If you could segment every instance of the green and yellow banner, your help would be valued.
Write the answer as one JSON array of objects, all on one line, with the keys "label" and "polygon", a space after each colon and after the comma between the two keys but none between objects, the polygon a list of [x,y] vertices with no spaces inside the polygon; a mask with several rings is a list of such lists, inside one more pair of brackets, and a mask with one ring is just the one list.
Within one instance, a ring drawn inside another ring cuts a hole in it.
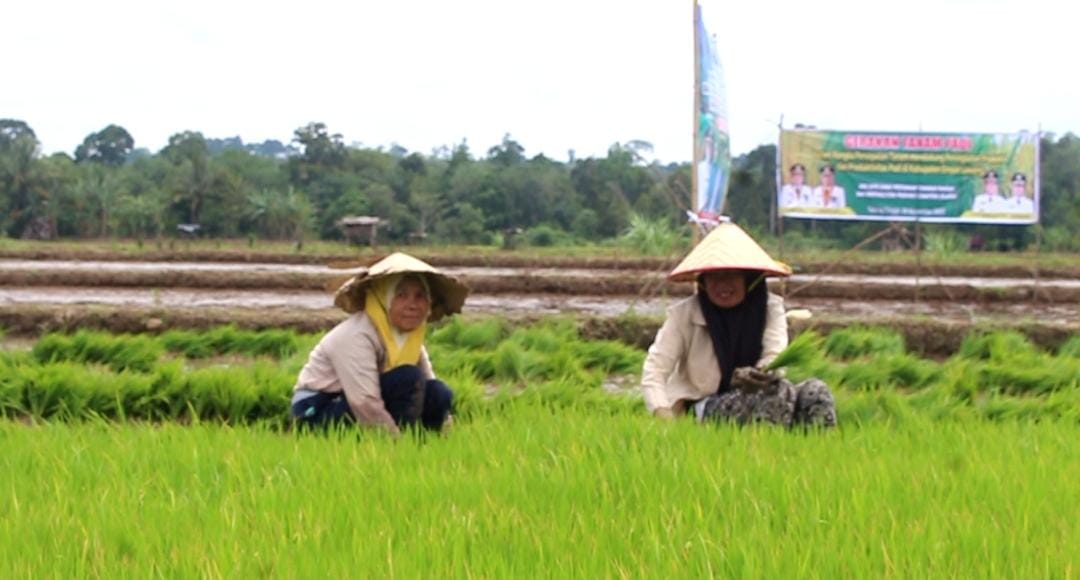
[{"label": "green and yellow banner", "polygon": [[972,223],[1031,224],[1039,221],[1038,154],[1038,134],[1023,132],[1014,134],[859,132],[808,130],[783,130],[780,139],[780,163],[778,167],[778,215],[795,218]]}]

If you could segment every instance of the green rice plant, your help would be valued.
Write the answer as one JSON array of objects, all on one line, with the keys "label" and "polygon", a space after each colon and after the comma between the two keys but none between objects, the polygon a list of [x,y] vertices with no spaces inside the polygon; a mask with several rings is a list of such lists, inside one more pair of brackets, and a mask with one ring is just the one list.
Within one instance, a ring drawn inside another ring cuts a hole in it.
[{"label": "green rice plant", "polygon": [[526,370],[526,354],[522,349],[510,342],[504,342],[497,347],[493,354],[492,360],[494,367],[494,377],[503,380],[518,382],[525,380],[527,375]]},{"label": "green rice plant", "polygon": [[1058,350],[1058,356],[1063,357],[1067,357],[1080,358],[1080,336],[1076,335],[1071,337],[1061,345]]},{"label": "green rice plant", "polygon": [[125,397],[129,393],[135,393],[145,389],[152,379],[148,374],[125,371],[117,373],[98,366],[86,366],[68,362],[38,366],[23,367],[14,377],[13,384],[21,393],[22,403],[16,407],[18,411],[43,419],[78,420],[98,417],[108,419],[126,419]]},{"label": "green rice plant", "polygon": [[0,351],[0,418],[18,416],[26,413],[24,406],[23,390],[22,385],[17,379],[17,371],[26,363],[17,359],[14,354],[6,351]]},{"label": "green rice plant", "polygon": [[208,358],[216,354],[206,333],[186,330],[171,330],[160,335],[158,339],[165,349],[170,352],[180,354],[190,359]]},{"label": "green rice plant", "polygon": [[1020,357],[1029,359],[1039,352],[1026,336],[1016,331],[995,331],[974,333],[964,338],[956,356],[972,359],[1002,361]]},{"label": "green rice plant", "polygon": [[528,376],[540,379],[562,379],[582,384],[588,384],[594,382],[593,375],[583,367],[583,361],[572,353],[570,348],[560,348],[551,352],[532,351],[527,358],[526,365],[526,372]]},{"label": "green rice plant", "polygon": [[510,334],[506,341],[516,344],[525,349],[536,350],[550,352],[557,350],[567,343],[578,341],[577,332],[571,321],[559,321],[542,323],[529,326],[519,327]]},{"label": "green rice plant", "polygon": [[816,358],[823,357],[823,338],[817,333],[809,329],[795,337],[788,345],[766,368],[769,370],[773,370],[789,366],[802,366],[810,364]]},{"label": "green rice plant", "polygon": [[297,352],[299,341],[295,332],[288,330],[241,331],[231,326],[222,326],[206,332],[186,331],[170,331],[162,334],[158,339],[166,350],[180,354],[190,359],[196,359],[231,354],[254,356],[267,356],[277,359],[285,358]]},{"label": "green rice plant", "polygon": [[645,353],[628,345],[613,341],[576,341],[570,346],[570,350],[576,358],[580,360],[585,369],[598,371],[605,374],[621,374],[640,373],[644,363]]},{"label": "green rice plant", "polygon": [[927,388],[941,377],[941,365],[906,354],[901,354],[861,360],[849,363],[840,372],[839,385],[845,388],[855,390],[900,389],[910,391]]},{"label": "green rice plant", "polygon": [[1051,357],[1043,355],[1036,357],[1032,360],[1024,359],[1024,365],[1018,360],[1004,362],[992,361],[986,364],[980,376],[984,389],[1016,394],[1043,394],[1065,389],[1073,389],[1080,388],[1080,360],[1062,357]]},{"label": "green rice plant", "polygon": [[496,374],[493,352],[489,351],[458,349],[451,347],[439,345],[428,345],[428,352],[433,367],[436,373],[442,374],[455,372],[460,369],[468,368],[479,378],[485,380],[493,378]]},{"label": "green rice plant", "polygon": [[995,393],[976,403],[974,408],[985,419],[996,421],[1015,421],[1024,422],[1057,420],[1068,421],[1074,424],[1080,423],[1080,391],[1073,389],[1052,393],[1045,398],[1018,397]]},{"label": "green rice plant", "polygon": [[467,323],[456,317],[429,335],[429,344],[437,344],[472,349],[494,349],[507,335],[506,323],[502,320],[493,318],[471,323]]},{"label": "green rice plant", "polygon": [[453,391],[453,414],[459,419],[468,419],[476,416],[482,411],[486,395],[484,386],[472,368],[466,365],[458,367],[448,373],[440,375],[441,380],[450,385]]},{"label": "green rice plant", "polygon": [[859,392],[840,390],[835,391],[838,423],[842,427],[848,425],[863,427],[874,425],[911,425],[920,422],[919,416],[911,407],[908,397],[895,390],[884,389],[879,390]]},{"label": "green rice plant", "polygon": [[80,330],[72,335],[48,334],[39,339],[32,349],[33,356],[41,363],[66,361],[104,364],[117,371],[130,370],[141,372],[149,372],[159,359],[162,350],[155,340],[145,336],[118,335]]},{"label": "green rice plant", "polygon": [[894,329],[854,326],[835,330],[826,337],[824,344],[825,353],[829,356],[844,359],[850,359],[865,356],[900,355],[905,353],[906,349],[903,336]]},{"label": "green rice plant", "polygon": [[970,403],[975,401],[984,388],[981,381],[981,375],[984,362],[960,357],[953,357],[942,365],[940,378],[934,388],[943,392],[956,399]]},{"label": "green rice plant", "polygon": [[844,393],[841,430],[803,435],[770,428],[699,427],[691,421],[657,422],[636,408],[618,409],[566,401],[560,385],[550,383],[534,401],[519,396],[497,411],[460,422],[448,436],[390,438],[347,430],[316,435],[210,424],[47,424],[32,428],[0,421],[0,570],[24,577],[237,577],[307,577],[317,561],[319,575],[494,578],[544,576],[556,577],[954,577],[1065,578],[1076,565],[1080,464],[1074,460],[1080,424],[1065,420],[1011,420],[1027,411],[1011,404],[991,422],[958,415],[937,423],[918,416],[908,398],[891,391]]}]

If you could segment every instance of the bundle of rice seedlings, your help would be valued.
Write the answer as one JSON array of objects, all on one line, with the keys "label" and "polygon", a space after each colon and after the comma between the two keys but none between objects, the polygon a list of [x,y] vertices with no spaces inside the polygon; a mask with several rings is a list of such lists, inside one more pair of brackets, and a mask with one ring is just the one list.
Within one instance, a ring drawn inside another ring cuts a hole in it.
[{"label": "bundle of rice seedlings", "polygon": [[569,346],[575,356],[579,358],[584,368],[591,370],[598,370],[606,374],[627,374],[640,372],[644,363],[645,353],[639,350],[622,343],[613,341],[576,341]]},{"label": "bundle of rice seedlings", "polygon": [[457,319],[431,335],[431,342],[471,349],[494,349],[506,336],[506,327],[504,321],[497,319],[489,319],[472,323],[459,322]]},{"label": "bundle of rice seedlings", "polygon": [[168,352],[180,354],[189,359],[207,358],[215,354],[208,334],[182,330],[171,330],[159,336],[158,340]]},{"label": "bundle of rice seedlings", "polygon": [[957,355],[961,357],[970,359],[1003,361],[1019,357],[1031,358],[1039,353],[1038,349],[1030,342],[1026,336],[1016,331],[979,332],[968,335],[962,342]]},{"label": "bundle of rice seedlings", "polygon": [[941,375],[940,365],[906,354],[866,359],[851,363],[840,371],[841,382],[844,387],[859,390],[874,390],[883,388],[920,389],[927,387]]},{"label": "bundle of rice seedlings", "polygon": [[1017,394],[1045,394],[1064,389],[1080,387],[1080,360],[1062,357],[1051,357],[1043,355],[1033,359],[1023,359],[1023,365],[1017,360],[1000,362],[992,361],[983,368],[982,378],[985,388],[999,390],[1003,392]]},{"label": "bundle of rice seedlings", "polygon": [[574,327],[564,322],[549,322],[515,330],[506,340],[517,344],[526,349],[533,349],[548,352],[553,352],[569,342],[577,341],[576,331]]},{"label": "bundle of rice seedlings", "polygon": [[826,355],[843,359],[850,359],[863,356],[878,355],[900,355],[906,352],[904,337],[893,329],[855,326],[836,330],[829,334],[824,343]]},{"label": "bundle of rice seedlings", "polygon": [[814,331],[805,331],[794,338],[789,344],[766,368],[770,370],[791,366],[806,366],[816,359],[822,357],[822,337]]},{"label": "bundle of rice seedlings", "polygon": [[454,392],[453,408],[455,416],[459,418],[469,418],[479,413],[484,402],[485,394],[485,387],[470,366],[466,365],[447,373],[440,373],[440,378],[450,385]]},{"label": "bundle of rice seedlings", "polygon": [[71,361],[75,362],[104,364],[117,371],[130,370],[141,372],[150,372],[159,359],[162,348],[157,342],[145,336],[120,335],[116,336],[104,333],[79,331],[73,335],[49,334],[39,339],[32,349],[34,358],[43,363]]},{"label": "bundle of rice seedlings", "polygon": [[494,376],[502,380],[516,381],[523,381],[526,377],[526,358],[524,352],[518,346],[508,342],[504,342],[498,346],[492,356],[492,360],[494,367]]},{"label": "bundle of rice seedlings", "polygon": [[1080,358],[1080,336],[1074,335],[1060,346],[1058,350],[1058,356],[1065,357]]}]

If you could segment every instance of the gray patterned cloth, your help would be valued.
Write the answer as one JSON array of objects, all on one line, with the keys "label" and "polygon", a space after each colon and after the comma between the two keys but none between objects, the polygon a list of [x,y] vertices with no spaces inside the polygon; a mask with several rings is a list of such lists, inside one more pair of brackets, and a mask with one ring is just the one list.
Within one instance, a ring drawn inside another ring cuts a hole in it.
[{"label": "gray patterned cloth", "polygon": [[710,396],[696,403],[694,408],[698,421],[734,422],[740,425],[765,422],[791,427],[833,427],[837,424],[835,402],[827,385],[821,380],[813,378],[794,384],[778,374],[772,372],[768,384],[758,387],[736,386],[728,392]]}]

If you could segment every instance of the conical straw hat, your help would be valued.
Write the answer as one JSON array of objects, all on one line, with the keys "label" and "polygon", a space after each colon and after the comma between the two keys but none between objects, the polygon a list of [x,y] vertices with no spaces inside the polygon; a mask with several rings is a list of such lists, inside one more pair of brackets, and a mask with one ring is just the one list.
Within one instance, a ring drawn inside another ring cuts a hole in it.
[{"label": "conical straw hat", "polygon": [[374,264],[345,283],[335,292],[334,304],[349,314],[363,310],[366,289],[374,282],[391,275],[411,273],[425,275],[432,295],[430,321],[435,321],[445,316],[460,312],[469,291],[467,286],[426,263],[416,258],[403,253],[393,253]]},{"label": "conical straw hat", "polygon": [[682,261],[668,276],[669,281],[684,282],[693,282],[700,273],[718,270],[754,270],[763,272],[767,275],[787,276],[791,275],[791,269],[785,264],[774,260],[743,230],[733,223],[725,222],[720,224],[707,235]]}]

